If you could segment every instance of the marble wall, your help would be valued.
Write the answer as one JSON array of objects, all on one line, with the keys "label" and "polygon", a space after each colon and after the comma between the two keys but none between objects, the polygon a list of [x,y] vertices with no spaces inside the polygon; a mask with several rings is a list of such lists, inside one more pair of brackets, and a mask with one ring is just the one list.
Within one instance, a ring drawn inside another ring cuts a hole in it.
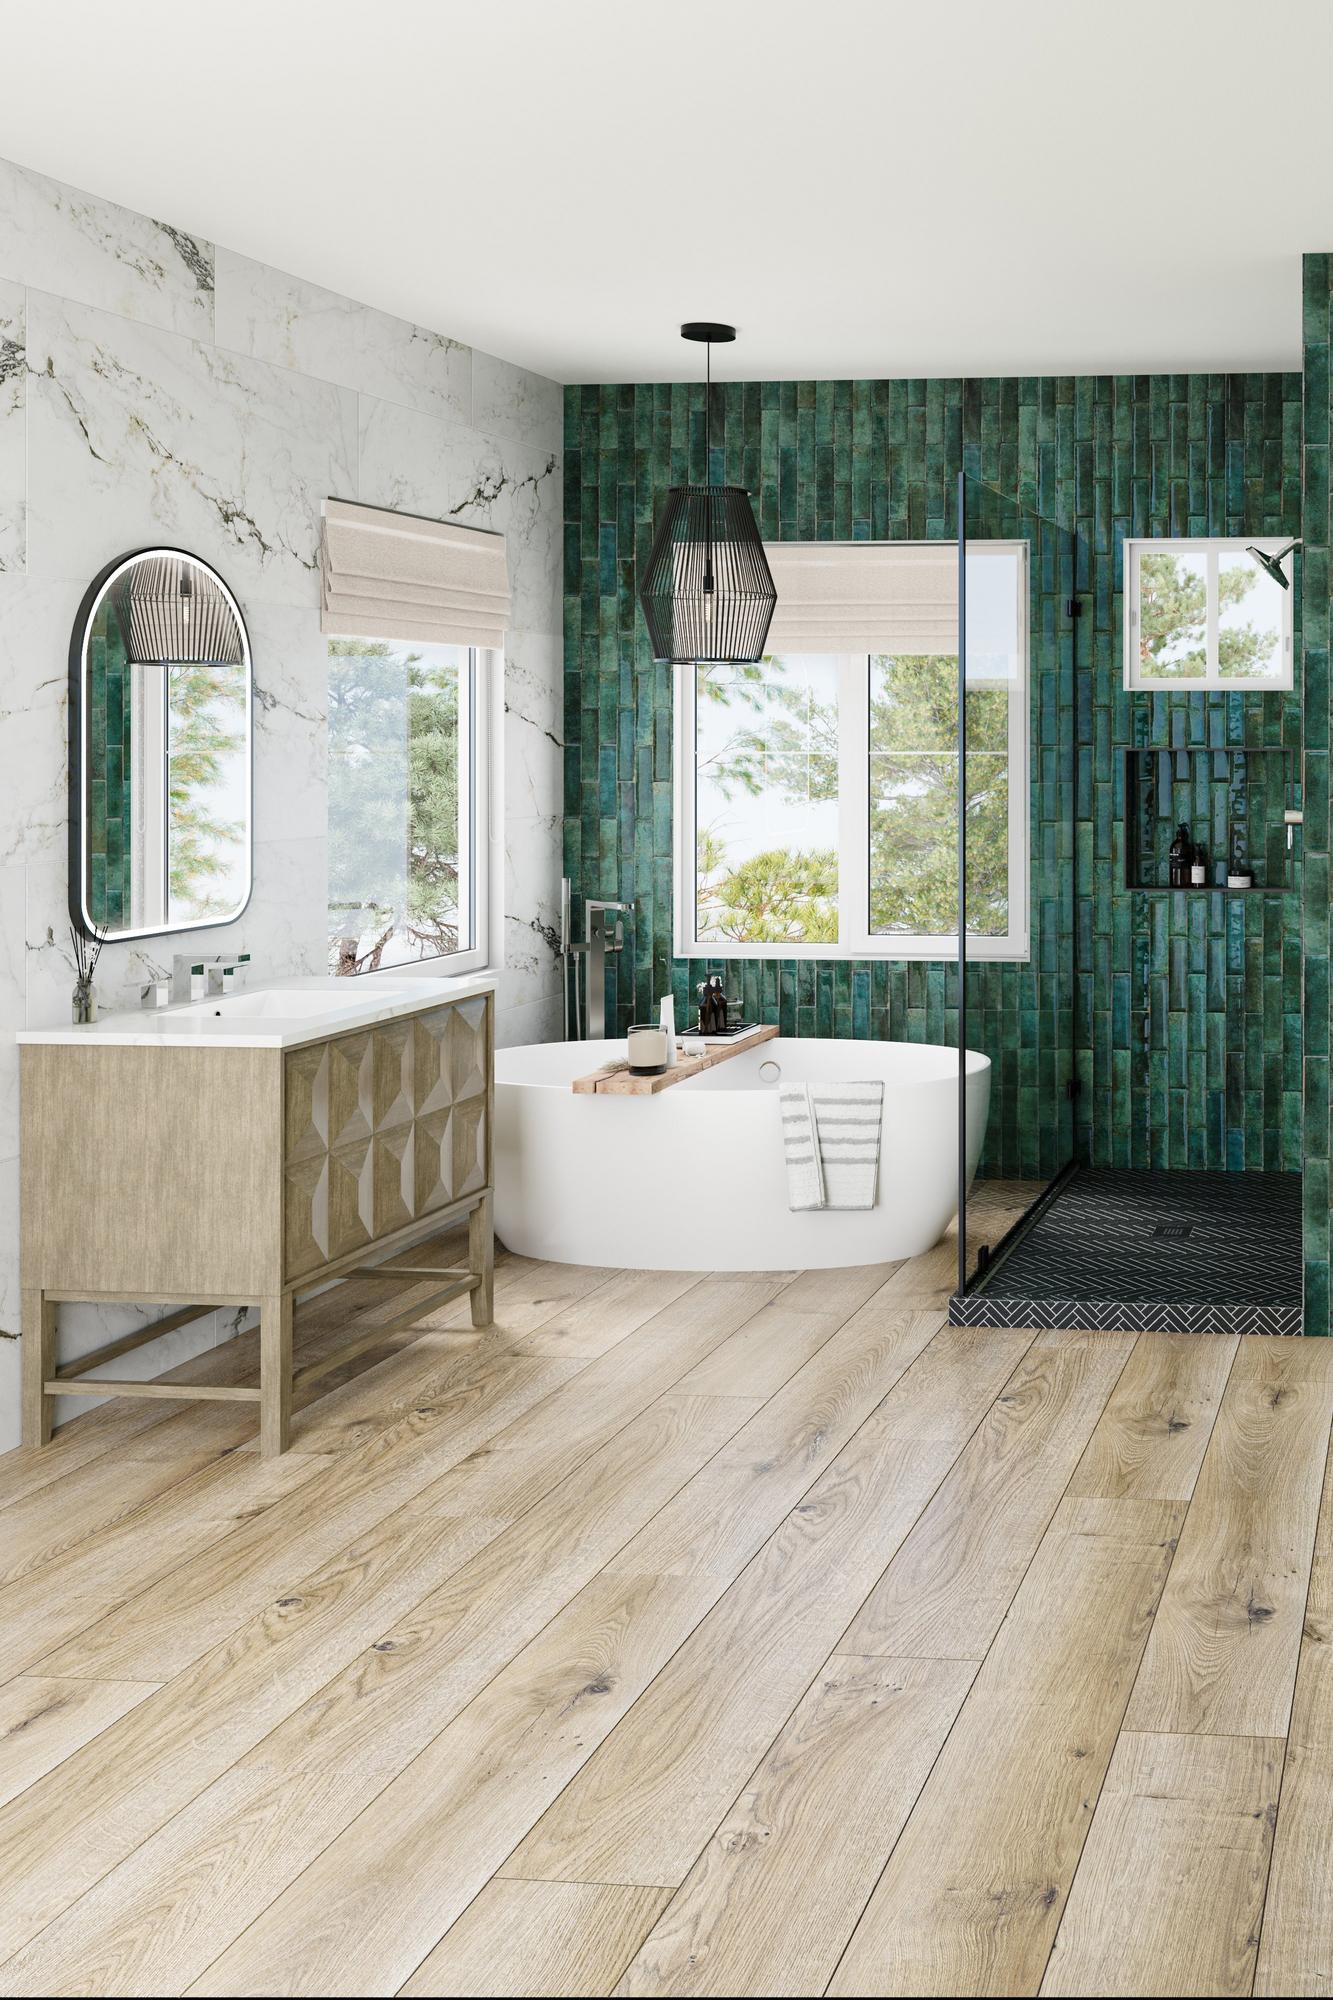
[{"label": "marble wall", "polygon": [[[504,666],[503,792],[505,853],[498,1030],[511,1043],[559,1033],[560,980],[550,941],[558,903],[562,798],[561,585],[562,394],[558,386],[505,362],[129,211],[0,161],[0,1451],[18,1441],[18,1082],[13,1030],[67,1019],[72,971],[66,912],[66,690],[69,635],[85,584],[113,556],[158,539],[184,546],[216,565],[238,596],[249,624],[256,678],[255,892],[241,921],[205,934],[209,949],[249,950],[261,974],[324,969],[326,893],[326,664],[318,617],[320,505],[330,494],[504,531],[515,610]],[[105,949],[98,983],[104,1006],[125,996],[187,945],[167,937]],[[126,1360],[123,1373],[156,1372],[231,1330],[221,1314]],[[79,1353],[105,1337],[109,1319],[88,1310],[66,1313],[61,1348]]]}]

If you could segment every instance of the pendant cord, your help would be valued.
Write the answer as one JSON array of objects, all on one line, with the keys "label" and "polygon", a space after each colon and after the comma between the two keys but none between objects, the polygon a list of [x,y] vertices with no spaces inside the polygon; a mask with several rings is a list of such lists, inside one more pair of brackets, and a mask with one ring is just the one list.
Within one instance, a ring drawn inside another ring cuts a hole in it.
[{"label": "pendant cord", "polygon": [[705,429],[705,469],[704,476],[705,484],[710,483],[711,471],[711,342],[705,342],[706,360]]}]

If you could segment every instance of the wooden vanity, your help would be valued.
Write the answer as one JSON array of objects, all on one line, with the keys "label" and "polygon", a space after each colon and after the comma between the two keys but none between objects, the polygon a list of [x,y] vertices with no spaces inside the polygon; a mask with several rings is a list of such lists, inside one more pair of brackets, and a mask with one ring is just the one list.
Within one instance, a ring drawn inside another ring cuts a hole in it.
[{"label": "wooden vanity", "polygon": [[[489,1326],[492,1312],[493,997],[472,981],[458,998],[439,998],[446,981],[421,980],[422,998],[376,1008],[371,1023],[333,1029],[318,1015],[309,1024],[246,1018],[234,1029],[225,1007],[168,1010],[159,1020],[21,1036],[24,1442],[49,1442],[55,1396],[74,1393],[255,1401],[264,1454],[281,1453],[289,1442],[292,1394],[451,1298],[470,1292],[473,1324]],[[260,1379],[257,1388],[85,1379],[89,1370],[219,1306],[257,1306],[260,1314]],[[401,1281],[415,1292],[404,1312],[293,1374],[293,1309],[303,1295],[370,1269]],[[57,1357],[57,1308],[67,1302],[159,1302],[176,1308],[164,1317],[62,1366]],[[413,1246],[464,1220],[468,1225],[467,1267],[438,1267],[408,1258]]]}]

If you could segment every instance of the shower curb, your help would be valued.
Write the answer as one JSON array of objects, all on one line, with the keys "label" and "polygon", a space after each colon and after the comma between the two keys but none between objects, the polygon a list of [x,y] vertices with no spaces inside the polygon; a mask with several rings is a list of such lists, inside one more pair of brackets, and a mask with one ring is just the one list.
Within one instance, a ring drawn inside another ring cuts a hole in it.
[{"label": "shower curb", "polygon": [[950,1325],[1122,1332],[1157,1331],[1193,1334],[1299,1336],[1303,1330],[1302,1308],[1298,1305],[1222,1305],[1215,1302],[1143,1301],[992,1295],[981,1291],[953,1295],[948,1303]]}]

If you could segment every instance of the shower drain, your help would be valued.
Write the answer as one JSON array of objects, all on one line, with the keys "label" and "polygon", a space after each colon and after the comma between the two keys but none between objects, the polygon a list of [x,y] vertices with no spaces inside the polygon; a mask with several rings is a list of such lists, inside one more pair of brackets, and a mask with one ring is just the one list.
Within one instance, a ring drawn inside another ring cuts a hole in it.
[{"label": "shower drain", "polygon": [[1180,1240],[1189,1238],[1192,1233],[1192,1225],[1188,1223],[1160,1223],[1154,1227],[1152,1233],[1155,1238],[1171,1240]]}]

